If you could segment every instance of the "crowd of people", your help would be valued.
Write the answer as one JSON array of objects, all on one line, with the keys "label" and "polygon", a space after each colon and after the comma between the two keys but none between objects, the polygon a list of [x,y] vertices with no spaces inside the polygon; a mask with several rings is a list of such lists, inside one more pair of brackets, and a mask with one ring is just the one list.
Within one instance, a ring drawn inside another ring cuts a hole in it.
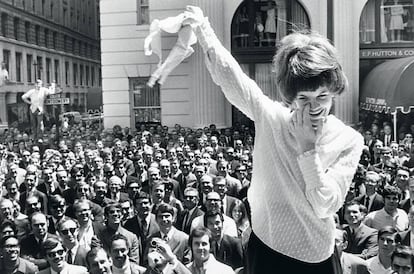
[{"label": "crowd of people", "polygon": [[[0,178],[2,185],[2,198],[0,202],[0,250],[2,255],[0,273],[14,273],[18,271],[30,273],[50,267],[57,272],[62,269],[101,274],[103,268],[114,273],[143,273],[147,271],[165,271],[157,273],[241,273],[245,262],[245,253],[251,230],[249,205],[247,197],[252,171],[254,131],[243,125],[236,128],[217,129],[215,125],[195,130],[177,125],[172,128],[159,125],[141,128],[137,133],[116,125],[112,130],[91,130],[80,125],[72,125],[57,139],[55,127],[46,131],[39,140],[34,141],[28,133],[11,128],[3,133],[0,148]],[[366,145],[343,207],[337,212],[337,227],[336,246],[344,273],[392,273],[397,266],[392,259],[397,256],[402,267],[413,269],[411,264],[412,252],[411,227],[414,223],[414,193],[412,133],[408,131],[400,143],[389,137],[390,125],[386,123],[374,135],[372,128],[361,131]]]},{"label": "crowd of people", "polygon": [[11,127],[3,133],[0,148],[0,178],[2,186],[0,205],[0,248],[1,252],[0,273],[47,271],[49,267],[58,274],[64,271],[103,273],[101,260],[106,260],[107,271],[114,273],[203,273],[232,273],[243,268],[244,254],[250,231],[248,204],[246,199],[252,170],[253,132],[245,126],[238,128],[216,129],[215,125],[195,130],[176,125],[173,129],[163,126],[142,127],[140,131],[132,133],[129,129],[116,126],[111,130],[90,130],[80,125],[73,125],[62,131],[57,141],[56,128],[47,129],[39,140],[33,140],[31,135]]}]

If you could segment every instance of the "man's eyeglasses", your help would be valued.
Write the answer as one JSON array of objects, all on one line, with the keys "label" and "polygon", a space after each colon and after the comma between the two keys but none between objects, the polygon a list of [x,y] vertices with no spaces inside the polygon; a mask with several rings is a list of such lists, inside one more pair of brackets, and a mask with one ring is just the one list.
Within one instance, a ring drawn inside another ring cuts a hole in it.
[{"label": "man's eyeglasses", "polygon": [[63,204],[56,204],[51,207],[54,209],[63,208],[66,206]]},{"label": "man's eyeglasses", "polygon": [[68,229],[63,229],[59,232],[63,235],[69,235],[69,232],[73,235],[76,231],[77,228],[70,228]]},{"label": "man's eyeglasses", "polygon": [[47,256],[52,258],[56,257],[56,255],[62,256],[64,253],[65,252],[64,249],[62,249],[55,251],[47,252]]},{"label": "man's eyeglasses", "polygon": [[7,250],[16,249],[20,248],[19,247],[19,245],[15,244],[17,245],[7,244],[9,245],[4,245],[3,248]]}]

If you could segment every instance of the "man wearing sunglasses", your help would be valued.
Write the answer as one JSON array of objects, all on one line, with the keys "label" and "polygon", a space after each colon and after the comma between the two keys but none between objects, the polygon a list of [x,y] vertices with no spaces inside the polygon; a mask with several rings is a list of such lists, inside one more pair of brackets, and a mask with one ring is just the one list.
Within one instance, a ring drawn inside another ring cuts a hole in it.
[{"label": "man wearing sunglasses", "polygon": [[62,240],[63,245],[66,250],[66,261],[70,264],[78,265],[82,266],[87,267],[86,259],[86,255],[88,251],[85,247],[80,245],[78,240],[79,230],[79,224],[76,220],[68,218],[60,220],[57,226],[59,234]]},{"label": "man wearing sunglasses", "polygon": [[39,274],[50,274],[54,273],[67,274],[73,273],[80,274],[87,274],[88,272],[86,268],[82,266],[75,265],[67,263],[66,258],[67,252],[60,239],[56,238],[49,238],[42,244],[42,249],[50,266],[47,268],[39,272]]}]

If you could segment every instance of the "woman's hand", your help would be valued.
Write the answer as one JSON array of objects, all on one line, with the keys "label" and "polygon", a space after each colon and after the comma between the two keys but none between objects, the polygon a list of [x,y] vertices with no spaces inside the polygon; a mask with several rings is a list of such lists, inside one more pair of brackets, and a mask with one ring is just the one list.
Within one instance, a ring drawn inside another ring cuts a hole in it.
[{"label": "woman's hand", "polygon": [[184,20],[182,23],[182,25],[189,25],[194,28],[195,27],[202,24],[206,19],[204,16],[203,12],[200,8],[196,6],[192,6],[188,5],[186,8],[186,10],[184,12]]},{"label": "woman's hand", "polygon": [[315,144],[321,133],[323,125],[323,120],[311,121],[309,112],[310,110],[310,104],[306,104],[303,108],[299,108],[294,110],[289,125],[290,131],[295,135],[298,145],[298,150],[299,154],[315,149]]}]

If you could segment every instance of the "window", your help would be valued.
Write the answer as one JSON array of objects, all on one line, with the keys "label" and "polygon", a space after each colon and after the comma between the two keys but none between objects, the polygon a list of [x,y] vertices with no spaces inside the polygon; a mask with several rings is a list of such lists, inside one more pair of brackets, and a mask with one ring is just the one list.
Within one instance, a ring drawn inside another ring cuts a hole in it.
[{"label": "window", "polygon": [[147,0],[137,0],[137,24],[140,25],[149,24],[149,1]]},{"label": "window", "polygon": [[8,15],[6,13],[2,13],[1,16],[1,35],[5,37],[7,37],[8,21]]},{"label": "window", "polygon": [[57,33],[55,30],[53,33],[52,41],[53,45],[52,44],[54,50],[55,49],[57,48]]},{"label": "window", "polygon": [[29,54],[26,55],[26,60],[27,76],[27,82],[31,83],[32,81],[32,70],[33,60],[33,56]]},{"label": "window", "polygon": [[37,0],[32,0],[32,10],[35,14],[36,10],[36,4],[35,6],[36,2],[35,1]]},{"label": "window", "polygon": [[42,57],[38,56],[36,57],[35,72],[35,77],[36,81],[38,79],[42,79],[42,74],[43,64]]},{"label": "window", "polygon": [[74,63],[73,66],[73,85],[76,86],[77,84],[77,80],[78,68],[77,64]]},{"label": "window", "polygon": [[49,47],[49,31],[48,29],[44,29],[44,35],[45,43],[45,47]]},{"label": "window", "polygon": [[70,68],[69,66],[69,62],[65,61],[65,84],[68,85],[69,85],[69,72]]},{"label": "window", "polygon": [[68,48],[67,46],[68,40],[66,35],[64,35],[63,40],[63,50],[66,52]]},{"label": "window", "polygon": [[92,87],[95,86],[95,68],[93,67],[91,67],[91,85]]},{"label": "window", "polygon": [[84,72],[84,66],[82,65],[79,66],[80,78],[79,76],[80,82],[80,86],[83,86],[84,84],[83,79],[84,81],[84,74],[83,76]]},{"label": "window", "polygon": [[38,25],[36,25],[35,30],[35,41],[36,45],[40,45],[40,26]]},{"label": "window", "polygon": [[67,10],[65,7],[63,10],[63,25],[66,26],[67,24]]},{"label": "window", "polygon": [[50,16],[52,20],[54,17],[54,6],[53,1],[51,1],[50,6]]},{"label": "window", "polygon": [[3,61],[5,64],[5,66],[8,72],[10,73],[10,67],[9,69],[10,59],[10,51],[8,50],[3,50]]},{"label": "window", "polygon": [[45,0],[42,0],[42,4],[41,9],[43,17],[45,14]]},{"label": "window", "polygon": [[17,41],[19,39],[20,25],[20,19],[17,17],[14,18],[14,25],[13,23],[14,30],[13,28],[14,32],[14,37]]},{"label": "window", "polygon": [[76,52],[76,42],[75,38],[72,38],[72,53],[75,54]]},{"label": "window", "polygon": [[25,24],[25,41],[28,43],[30,43],[30,37],[31,29],[30,31],[31,26],[30,22],[26,21]]},{"label": "window", "polygon": [[160,123],[161,121],[160,91],[159,85],[157,85],[152,88],[148,87],[147,84],[148,78],[141,77],[139,78],[130,78],[130,90],[132,98],[133,103],[132,108],[135,124],[140,123]]},{"label": "window", "polygon": [[86,86],[89,86],[89,82],[90,72],[89,66],[86,66],[85,69],[86,74],[85,77]]},{"label": "window", "polygon": [[47,83],[51,83],[51,73],[50,68],[51,70],[51,60],[50,58],[46,58],[46,81]]},{"label": "window", "polygon": [[25,0],[22,0],[22,7],[24,11],[26,9],[26,5]]},{"label": "window", "polygon": [[22,57],[22,53],[17,52],[15,53],[16,71],[16,82],[20,82],[22,81],[21,74],[21,65]]},{"label": "window", "polygon": [[60,78],[59,80],[60,72],[60,67],[59,60],[54,60],[54,79],[56,83],[60,83]]},{"label": "window", "polygon": [[381,1],[369,0],[366,4],[361,14],[359,27],[360,41],[361,46],[366,48],[373,44],[388,44],[391,46],[398,44],[412,44],[414,39],[414,6],[413,1],[409,0],[383,0]]}]

